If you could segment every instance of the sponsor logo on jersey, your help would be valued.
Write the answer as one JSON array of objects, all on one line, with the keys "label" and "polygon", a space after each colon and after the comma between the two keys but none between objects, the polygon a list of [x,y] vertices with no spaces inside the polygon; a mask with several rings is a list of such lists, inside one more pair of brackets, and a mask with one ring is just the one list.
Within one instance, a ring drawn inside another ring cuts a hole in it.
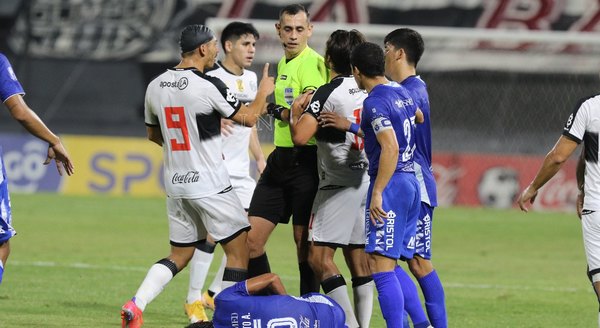
[{"label": "sponsor logo on jersey", "polygon": [[321,106],[320,101],[316,100],[316,101],[311,102],[310,107],[311,111],[315,114],[318,114],[320,112],[320,108]]},{"label": "sponsor logo on jersey", "polygon": [[226,101],[232,104],[234,105],[232,106],[237,106],[237,105],[239,101],[232,92],[228,89],[227,90]]},{"label": "sponsor logo on jersey", "polygon": [[409,98],[405,99],[397,99],[395,102],[395,103],[399,108],[403,108],[406,106],[413,105],[414,103],[412,98]]},{"label": "sponsor logo on jersey", "polygon": [[573,123],[574,115],[575,114],[571,113],[568,119],[564,128],[564,130],[569,130],[571,127]]},{"label": "sponsor logo on jersey", "polygon": [[187,78],[186,77],[182,77],[177,81],[160,81],[159,86],[162,88],[178,88],[179,90],[183,90],[188,86],[189,82]]},{"label": "sponsor logo on jersey", "polygon": [[349,94],[352,95],[359,93],[364,93],[362,94],[366,93],[366,91],[359,88],[352,88],[348,89]]},{"label": "sponsor logo on jersey", "polygon": [[351,163],[349,166],[350,169],[353,170],[364,170],[368,168],[368,163],[366,162],[357,162],[355,163]]},{"label": "sponsor logo on jersey", "polygon": [[180,173],[175,172],[171,180],[173,184],[184,184],[195,183],[199,181],[199,172],[197,171],[188,171],[188,172],[180,174]]}]

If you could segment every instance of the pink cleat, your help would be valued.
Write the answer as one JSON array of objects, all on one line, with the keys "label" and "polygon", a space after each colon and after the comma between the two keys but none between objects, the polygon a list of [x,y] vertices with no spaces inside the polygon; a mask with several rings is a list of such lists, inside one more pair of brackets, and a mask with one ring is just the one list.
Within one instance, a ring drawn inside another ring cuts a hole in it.
[{"label": "pink cleat", "polygon": [[121,312],[122,328],[130,327],[128,328],[138,328],[142,327],[143,323],[143,319],[142,312],[137,306],[134,301],[136,299],[134,298],[129,301],[123,306]]}]

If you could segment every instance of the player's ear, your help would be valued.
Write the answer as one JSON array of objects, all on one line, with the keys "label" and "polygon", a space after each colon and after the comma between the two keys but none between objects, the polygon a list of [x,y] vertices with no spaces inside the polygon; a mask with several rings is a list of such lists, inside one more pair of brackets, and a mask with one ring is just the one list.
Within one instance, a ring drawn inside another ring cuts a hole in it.
[{"label": "player's ear", "polygon": [[281,37],[281,35],[280,31],[281,27],[280,23],[276,23],[275,25],[276,31],[278,36]]},{"label": "player's ear", "polygon": [[308,37],[309,39],[312,35],[313,31],[313,24],[310,24],[309,22],[307,32]]},{"label": "player's ear", "polygon": [[225,45],[224,49],[225,53],[228,53],[232,51],[233,46],[233,42],[229,40],[227,40],[224,45]]}]

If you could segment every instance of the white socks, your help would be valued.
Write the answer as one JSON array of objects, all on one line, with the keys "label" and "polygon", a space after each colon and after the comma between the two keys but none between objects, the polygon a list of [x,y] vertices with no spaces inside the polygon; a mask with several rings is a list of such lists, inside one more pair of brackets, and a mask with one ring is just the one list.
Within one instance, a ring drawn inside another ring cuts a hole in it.
[{"label": "white socks", "polygon": [[190,277],[189,284],[187,299],[187,303],[191,304],[197,301],[201,300],[202,290],[203,287],[208,274],[209,269],[214,256],[214,254],[195,249],[194,254],[192,258],[188,264]]},{"label": "white socks", "polygon": [[139,309],[143,311],[148,303],[149,303],[160,293],[173,277],[172,271],[166,266],[162,264],[156,263],[150,269],[135,295],[135,302]]},{"label": "white socks", "polygon": [[350,328],[358,328],[359,326],[353,310],[350,301],[346,285],[342,285],[330,291],[327,295],[333,299],[341,306],[345,313],[346,317],[346,325]]},{"label": "white socks", "polygon": [[359,323],[360,327],[370,327],[370,321],[372,314],[373,308],[374,290],[374,280],[367,283],[353,288],[354,307],[357,319]]}]

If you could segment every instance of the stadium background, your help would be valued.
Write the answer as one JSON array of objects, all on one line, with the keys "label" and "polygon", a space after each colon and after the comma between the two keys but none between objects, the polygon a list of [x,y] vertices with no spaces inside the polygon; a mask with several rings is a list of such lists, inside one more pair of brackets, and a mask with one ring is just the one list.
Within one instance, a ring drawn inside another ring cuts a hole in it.
[{"label": "stadium background", "polygon": [[[26,101],[53,130],[61,134],[77,166],[78,174],[67,179],[60,178],[52,168],[40,166],[47,146],[26,134],[10,119],[6,111],[0,111],[0,137],[12,192],[54,191],[69,194],[162,195],[160,149],[144,140],[143,99],[146,83],[154,76],[177,62],[177,36],[183,26],[192,23],[220,24],[227,20],[256,20],[257,24],[273,25],[280,8],[289,3],[302,3],[309,8],[316,26],[310,45],[321,50],[327,36],[336,28],[357,28],[379,43],[385,32],[401,26],[412,26],[423,31],[427,49],[418,71],[428,83],[432,107],[434,166],[439,186],[440,203],[445,206],[455,205],[512,207],[518,190],[530,181],[545,153],[561,133],[562,126],[579,98],[599,93],[600,57],[600,38],[600,1],[504,0],[371,1],[347,0],[294,1],[284,0],[171,0],[86,0],[3,0],[0,4],[0,50],[8,56],[27,93]],[[568,210],[573,208],[576,192],[573,160],[543,190],[538,200],[537,208]],[[272,28],[264,28],[257,49],[256,67],[269,60],[273,65],[282,54]],[[266,156],[272,143],[272,129],[267,119],[258,125]],[[537,42],[517,39],[525,34]]]}]

